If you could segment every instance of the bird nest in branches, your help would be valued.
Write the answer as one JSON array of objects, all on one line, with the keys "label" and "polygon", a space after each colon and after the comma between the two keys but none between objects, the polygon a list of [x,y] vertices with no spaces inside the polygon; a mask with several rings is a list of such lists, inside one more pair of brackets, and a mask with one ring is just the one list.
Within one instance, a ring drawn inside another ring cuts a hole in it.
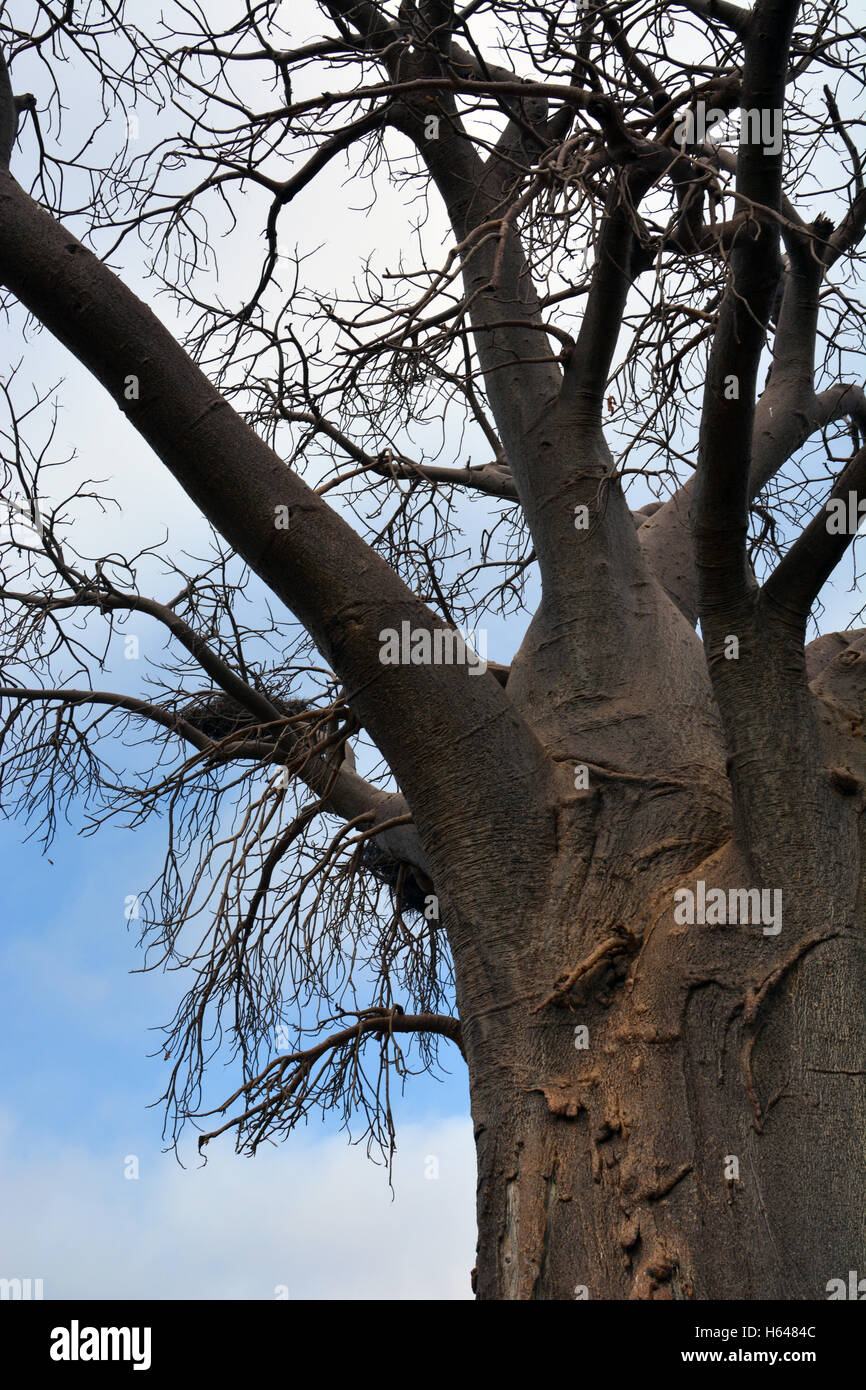
[{"label": "bird nest in branches", "polygon": [[[180,715],[190,724],[211,740],[218,742],[245,730],[261,728],[264,722],[234,698],[220,691],[204,692],[201,697],[179,710]],[[267,699],[285,720],[303,713],[310,708],[305,701],[296,699],[286,700],[268,693]],[[275,738],[280,731],[276,727],[272,730]]]},{"label": "bird nest in branches", "polygon": [[423,916],[426,902],[427,892],[408,865],[402,863],[377,846],[373,841],[367,841],[364,846],[359,857],[359,866],[369,872],[381,883],[389,887],[396,910],[402,915],[408,910]]}]

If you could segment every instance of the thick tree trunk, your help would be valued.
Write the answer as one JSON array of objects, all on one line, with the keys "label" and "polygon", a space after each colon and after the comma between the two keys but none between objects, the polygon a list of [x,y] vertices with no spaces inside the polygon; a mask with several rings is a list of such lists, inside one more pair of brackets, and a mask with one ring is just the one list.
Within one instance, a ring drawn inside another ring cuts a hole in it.
[{"label": "thick tree trunk", "polygon": [[[853,923],[862,919],[862,897],[841,886],[858,878],[858,865],[848,864],[837,893],[818,900],[802,892],[802,864],[780,864],[773,886],[783,889],[781,930],[764,933],[763,923],[685,924],[675,921],[671,886],[753,887],[749,869],[731,850],[724,812],[715,812],[719,849],[706,855],[713,796],[694,787],[689,798],[625,779],[608,783],[580,813],[591,813],[597,832],[589,867],[566,834],[543,923],[513,920],[503,929],[503,949],[481,974],[476,961],[462,982],[461,1016],[470,1074],[479,1173],[477,1294],[484,1299],[826,1299],[828,1281],[866,1268],[866,1145],[866,948]],[[665,837],[636,851],[634,842],[663,814]],[[841,814],[850,821],[858,811],[839,791]],[[585,967],[569,990],[556,976]]]}]

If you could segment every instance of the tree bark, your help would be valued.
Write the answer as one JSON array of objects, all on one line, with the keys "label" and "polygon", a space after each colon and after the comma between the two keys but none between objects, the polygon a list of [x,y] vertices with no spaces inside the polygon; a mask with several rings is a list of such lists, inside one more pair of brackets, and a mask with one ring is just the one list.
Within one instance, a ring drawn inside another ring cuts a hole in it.
[{"label": "tree bark", "polygon": [[[675,921],[668,884],[740,889],[754,878],[731,846],[723,806],[694,815],[702,789],[675,799],[652,784],[610,784],[597,793],[598,841],[591,866],[573,864],[574,839],[562,842],[560,877],[540,918],[513,924],[514,948],[496,953],[497,981],[480,992],[474,969],[461,988],[463,1033],[469,1067],[479,1168],[477,1292],[481,1299],[825,1299],[829,1280],[863,1267],[866,1239],[863,1205],[866,1159],[860,1139],[866,1119],[866,1025],[862,1003],[866,978],[859,840],[851,832],[863,801],[835,791],[842,823],[828,828],[822,851],[839,875],[822,897],[803,890],[801,862],[775,860],[766,881],[783,885],[783,929],[765,937],[761,924],[681,925]],[[579,976],[569,991],[556,993],[551,958]]]}]

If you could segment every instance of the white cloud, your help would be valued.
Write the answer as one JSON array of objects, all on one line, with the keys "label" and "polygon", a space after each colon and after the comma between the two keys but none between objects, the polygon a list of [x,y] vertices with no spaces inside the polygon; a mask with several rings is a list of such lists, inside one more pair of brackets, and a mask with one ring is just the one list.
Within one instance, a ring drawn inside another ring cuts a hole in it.
[{"label": "white cloud", "polygon": [[[302,1135],[249,1161],[224,1150],[213,1153],[205,1167],[180,1168],[171,1155],[142,1156],[138,1181],[123,1178],[123,1155],[78,1149],[32,1151],[25,1162],[14,1124],[0,1114],[0,1179],[6,1196],[0,1226],[0,1277],[42,1279],[45,1298],[273,1299],[277,1285],[286,1285],[292,1299],[471,1299],[469,1276],[474,1260],[474,1159],[471,1124],[467,1118],[435,1119],[400,1126],[392,1197],[385,1172],[367,1160],[363,1146],[351,1147],[342,1136],[315,1139]],[[425,1178],[429,1156],[438,1158],[439,1179]]]}]

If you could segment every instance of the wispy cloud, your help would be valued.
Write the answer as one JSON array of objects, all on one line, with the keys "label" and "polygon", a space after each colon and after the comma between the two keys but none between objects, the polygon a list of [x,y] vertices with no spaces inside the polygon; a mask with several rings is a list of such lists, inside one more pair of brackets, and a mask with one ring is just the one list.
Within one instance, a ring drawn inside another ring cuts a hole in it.
[{"label": "wispy cloud", "polygon": [[7,1115],[0,1115],[0,1181],[6,1197],[0,1223],[0,1277],[42,1278],[45,1298],[273,1299],[279,1285],[294,1299],[470,1299],[469,1273],[474,1260],[474,1158],[470,1120],[437,1118],[401,1127],[392,1196],[385,1173],[342,1138],[297,1136],[283,1149],[261,1153],[254,1161],[224,1151],[214,1153],[204,1168],[181,1169],[169,1154],[141,1158],[139,1179],[124,1179],[123,1156],[78,1148],[34,1153]]}]

